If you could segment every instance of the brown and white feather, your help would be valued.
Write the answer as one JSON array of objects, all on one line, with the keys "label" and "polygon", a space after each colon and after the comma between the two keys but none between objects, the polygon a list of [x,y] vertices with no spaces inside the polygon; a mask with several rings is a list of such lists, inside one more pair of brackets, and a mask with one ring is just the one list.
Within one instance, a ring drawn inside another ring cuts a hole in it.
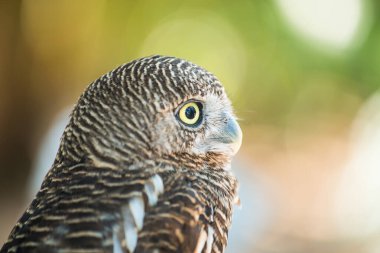
[{"label": "brown and white feather", "polygon": [[[199,66],[173,57],[153,56],[140,59],[121,66],[94,81],[81,96],[71,115],[71,119],[63,134],[58,154],[37,195],[13,229],[1,252],[76,252],[87,253],[104,252],[127,253],[138,252],[167,253],[173,252],[194,253],[211,253],[224,252],[231,220],[233,204],[237,194],[237,182],[229,170],[232,151],[224,146],[206,142],[225,122],[225,115],[233,115],[231,105],[219,81],[211,74]],[[174,114],[176,108],[189,99],[200,99],[205,105],[205,124],[196,131],[179,124]]]}]

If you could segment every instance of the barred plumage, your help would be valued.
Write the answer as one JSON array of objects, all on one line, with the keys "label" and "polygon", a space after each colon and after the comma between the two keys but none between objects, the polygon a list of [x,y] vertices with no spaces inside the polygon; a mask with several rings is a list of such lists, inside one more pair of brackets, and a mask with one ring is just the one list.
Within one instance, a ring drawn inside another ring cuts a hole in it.
[{"label": "barred plumage", "polygon": [[[228,228],[231,222],[232,207],[237,195],[237,182],[229,170],[231,159],[241,145],[241,131],[235,120],[230,103],[219,81],[207,71],[189,62],[171,57],[154,56],[135,60],[112,71],[92,83],[81,96],[62,137],[58,154],[36,197],[12,231],[1,252],[148,252],[156,253],[177,252],[207,253],[224,251],[227,241]],[[183,112],[187,120],[177,112],[191,101],[191,108]]]}]

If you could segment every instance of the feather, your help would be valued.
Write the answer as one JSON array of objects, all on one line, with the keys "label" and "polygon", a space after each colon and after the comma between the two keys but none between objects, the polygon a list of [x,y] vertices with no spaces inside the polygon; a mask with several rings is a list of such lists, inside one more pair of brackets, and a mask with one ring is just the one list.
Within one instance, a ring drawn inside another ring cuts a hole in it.
[{"label": "feather", "polygon": [[134,223],[138,230],[140,230],[141,229],[143,225],[144,213],[144,203],[141,197],[135,197],[130,200],[129,201],[128,206],[130,213],[133,218]]},{"label": "feather", "polygon": [[[232,112],[232,107],[219,80],[213,75],[197,65],[174,57],[150,56],[121,66],[94,81],[83,93],[71,114],[71,118],[63,134],[57,156],[36,197],[15,226],[0,252],[103,252],[107,253],[160,252],[206,253],[223,252],[227,241],[227,233],[231,223],[233,201],[237,194],[237,181],[228,169],[233,155],[241,142],[241,132]],[[177,112],[182,105],[195,101],[203,106],[198,108],[202,119],[197,126],[186,125],[178,116]]]}]

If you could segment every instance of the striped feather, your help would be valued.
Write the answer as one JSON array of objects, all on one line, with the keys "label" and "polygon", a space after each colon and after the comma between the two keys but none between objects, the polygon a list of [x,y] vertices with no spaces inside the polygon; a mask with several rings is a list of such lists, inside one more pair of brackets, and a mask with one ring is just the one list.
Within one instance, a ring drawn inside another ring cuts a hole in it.
[{"label": "striped feather", "polygon": [[[219,81],[211,74],[200,67],[186,61],[171,57],[151,56],[123,65],[94,81],[82,95],[72,113],[70,122],[64,132],[57,156],[36,197],[15,226],[0,252],[75,252],[88,253],[101,252],[128,253],[137,252],[168,253],[172,252],[195,253],[205,253],[224,252],[227,242],[228,229],[231,223],[232,207],[237,195],[237,182],[228,170],[232,154],[224,151],[230,148],[219,143],[216,150],[211,142],[203,143],[207,136],[213,136],[227,121],[226,115],[233,115],[230,103]],[[190,99],[197,99],[205,103],[205,126],[198,129],[189,129],[179,123],[174,114],[178,106]]]}]

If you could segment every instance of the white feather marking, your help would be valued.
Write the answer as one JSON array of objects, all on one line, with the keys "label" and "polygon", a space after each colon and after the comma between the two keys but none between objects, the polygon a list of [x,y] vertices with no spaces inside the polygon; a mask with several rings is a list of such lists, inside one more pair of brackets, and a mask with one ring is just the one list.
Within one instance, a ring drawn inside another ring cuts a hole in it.
[{"label": "white feather marking", "polygon": [[144,203],[142,198],[140,197],[135,197],[130,200],[128,205],[132,216],[134,220],[136,226],[138,230],[142,230],[141,229],[143,225],[144,214]]},{"label": "white feather marking", "polygon": [[137,230],[133,216],[131,210],[127,207],[122,209],[124,221],[124,228],[125,236],[126,246],[130,252],[133,252],[137,244],[138,235],[137,234]]},{"label": "white feather marking", "polygon": [[115,232],[114,230],[112,238],[113,242],[113,253],[123,253],[120,240],[118,238],[116,230]]},{"label": "white feather marking", "polygon": [[151,179],[155,187],[156,191],[158,194],[162,194],[164,191],[164,187],[162,179],[159,175],[155,174],[157,175],[154,175]]},{"label": "white feather marking", "polygon": [[132,252],[133,252],[136,247],[137,243],[138,236],[137,233],[136,228],[131,227],[127,227],[125,231],[126,241],[126,245],[129,251]]},{"label": "white feather marking", "polygon": [[194,253],[201,253],[204,248],[207,238],[207,234],[205,230],[202,229],[199,236],[196,247],[194,251]]},{"label": "white feather marking", "polygon": [[144,187],[144,190],[147,196],[148,200],[149,206],[152,206],[156,204],[157,202],[158,197],[154,190],[154,186],[153,185],[150,181],[146,183]]},{"label": "white feather marking", "polygon": [[164,188],[162,178],[158,175],[154,175],[148,180],[144,187],[144,190],[147,196],[148,200],[150,206],[154,205],[157,203],[158,197],[162,192],[163,194]]},{"label": "white feather marking", "polygon": [[211,253],[213,241],[214,241],[214,230],[209,224],[207,234],[206,251],[206,253]]}]

